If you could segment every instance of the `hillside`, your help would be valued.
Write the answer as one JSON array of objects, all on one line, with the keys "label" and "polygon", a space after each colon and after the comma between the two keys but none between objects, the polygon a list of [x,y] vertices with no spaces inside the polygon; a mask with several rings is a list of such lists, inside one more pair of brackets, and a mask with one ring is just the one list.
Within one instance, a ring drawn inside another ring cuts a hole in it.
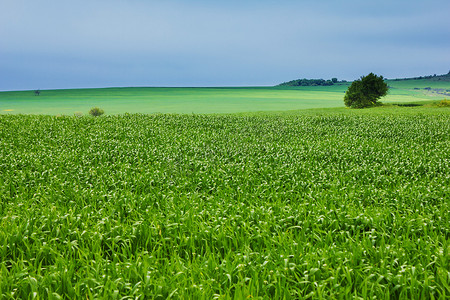
[{"label": "hillside", "polygon": [[437,74],[432,75],[416,77],[408,78],[402,78],[392,79],[390,80],[396,81],[400,81],[407,80],[405,81],[412,80],[418,80],[425,79],[433,81],[443,81],[450,82],[450,70],[449,73],[442,75],[435,75]]},{"label": "hillside", "polygon": [[[405,100],[398,97],[399,96],[407,96],[411,101],[411,97],[416,98],[429,97],[450,97],[450,72],[447,74],[422,76],[418,77],[404,78],[386,79],[390,89],[389,94],[395,97],[388,97],[390,101],[402,101]],[[322,87],[329,90],[330,86],[339,87],[345,91],[349,83],[345,81],[338,81],[335,77],[331,80],[317,79],[298,79],[282,83],[275,87],[289,87],[293,88],[308,87],[315,87],[317,88]]]},{"label": "hillside", "polygon": [[[46,90],[41,90],[39,96],[33,91],[16,91],[0,92],[0,114],[84,115],[93,107],[97,106],[104,110],[106,114],[143,113],[149,114],[156,113],[193,113],[197,114],[220,113],[235,113],[265,111],[282,111],[317,108],[334,108],[343,106],[343,96],[351,82],[334,80],[300,79],[297,86],[284,84],[273,87],[216,87],[202,88],[146,87]],[[429,76],[406,79],[386,80],[390,88],[388,96],[382,99],[383,103],[426,103],[432,101],[440,101],[450,97],[450,74],[436,76]],[[333,85],[327,85],[329,81]]]},{"label": "hillside", "polygon": [[[337,78],[332,78],[331,80],[317,79],[309,79],[303,78],[305,79],[297,79],[281,83],[275,86],[329,86],[333,85],[337,83],[341,83],[346,82],[345,80],[341,81],[338,81]],[[403,78],[387,79],[385,80],[392,81],[400,81],[423,80],[438,81],[446,82],[450,82],[450,70],[448,74],[440,75],[435,75],[437,74],[432,75],[416,77],[407,78]]]},{"label": "hillside", "polygon": [[450,97],[450,73],[443,75],[435,75],[415,77],[411,78],[396,79],[392,79],[386,80],[392,92],[397,92],[402,89],[405,92],[412,92],[416,94],[418,93],[426,96],[433,97]]}]

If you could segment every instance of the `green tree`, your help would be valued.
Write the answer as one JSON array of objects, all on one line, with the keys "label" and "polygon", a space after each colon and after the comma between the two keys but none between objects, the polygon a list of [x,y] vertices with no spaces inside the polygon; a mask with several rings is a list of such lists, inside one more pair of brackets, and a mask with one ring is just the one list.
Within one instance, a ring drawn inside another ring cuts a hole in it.
[{"label": "green tree", "polygon": [[376,105],[378,100],[382,97],[386,95],[388,91],[388,85],[384,81],[383,76],[378,76],[372,73],[371,73],[366,76],[361,77],[360,79],[352,82],[345,94],[344,98],[344,102],[347,107],[356,108],[361,108],[368,107]]}]

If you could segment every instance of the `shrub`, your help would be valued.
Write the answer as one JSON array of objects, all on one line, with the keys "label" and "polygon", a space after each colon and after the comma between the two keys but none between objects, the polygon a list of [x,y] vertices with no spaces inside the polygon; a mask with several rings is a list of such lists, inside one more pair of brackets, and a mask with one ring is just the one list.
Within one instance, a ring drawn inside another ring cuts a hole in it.
[{"label": "shrub", "polygon": [[446,99],[443,99],[445,100],[440,101],[438,105],[440,107],[450,107],[450,100]]},{"label": "shrub", "polygon": [[104,114],[104,110],[101,109],[97,107],[92,108],[89,112],[89,114],[95,117],[99,116],[103,114]]}]

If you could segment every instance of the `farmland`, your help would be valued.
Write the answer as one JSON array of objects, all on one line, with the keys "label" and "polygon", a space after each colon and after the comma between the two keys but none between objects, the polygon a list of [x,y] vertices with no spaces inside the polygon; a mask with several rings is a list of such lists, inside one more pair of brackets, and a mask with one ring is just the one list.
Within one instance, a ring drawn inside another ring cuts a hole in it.
[{"label": "farmland", "polygon": [[186,114],[123,114],[98,117],[46,116],[2,114],[0,121],[0,298],[120,298],[124,297],[165,299],[170,298],[346,298],[350,297],[420,299],[449,297],[449,232],[450,156],[449,151],[450,113],[448,108],[422,108],[379,107],[367,110],[323,109],[301,111],[210,115]]},{"label": "farmland", "polygon": [[309,108],[330,107],[342,106],[342,99],[345,88],[331,89],[327,92],[317,89],[300,90],[266,87],[258,87],[254,88],[118,88],[96,89],[58,90],[42,91],[40,96],[34,96],[34,91],[12,92],[6,92],[0,93],[0,113],[23,113],[56,115],[60,114],[71,115],[78,112],[87,113],[91,107],[96,106],[103,108],[107,114],[140,113],[227,113],[257,111],[290,110]]},{"label": "farmland", "polygon": [[[225,113],[268,111],[280,111],[304,109],[343,107],[343,97],[349,83],[342,83],[330,86],[288,87],[192,88],[148,88],[144,87],[128,88],[81,89],[63,90],[42,90],[40,96],[35,96],[34,91],[22,91],[0,92],[0,114],[30,114],[63,115],[86,114],[90,108],[96,106],[104,109],[106,114],[143,113]],[[443,94],[450,90],[450,83],[446,81],[421,80],[415,80],[387,81],[391,88],[387,97],[381,100],[385,103],[401,103],[414,102],[423,103],[427,101],[441,100],[450,96]]]}]

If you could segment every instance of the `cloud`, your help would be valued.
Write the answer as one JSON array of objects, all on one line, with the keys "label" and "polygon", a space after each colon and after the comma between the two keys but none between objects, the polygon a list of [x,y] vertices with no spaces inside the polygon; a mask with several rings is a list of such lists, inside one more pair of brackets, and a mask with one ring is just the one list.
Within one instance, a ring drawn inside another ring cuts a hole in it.
[{"label": "cloud", "polygon": [[[376,69],[387,76],[408,76],[407,72],[415,75],[429,72],[438,73],[443,65],[448,70],[450,41],[444,37],[450,36],[450,23],[446,15],[450,8],[449,1],[386,1],[366,2],[353,0],[339,1],[318,1],[311,3],[300,1],[230,1],[222,2],[200,1],[111,1],[44,1],[4,0],[3,8],[0,12],[0,34],[2,41],[0,52],[0,89],[12,89],[37,83],[54,87],[56,82],[63,87],[84,86],[95,84],[100,85],[210,85],[273,84],[296,77],[337,77],[351,79],[359,77],[362,71]],[[45,77],[36,75],[35,68],[45,72]]]}]

